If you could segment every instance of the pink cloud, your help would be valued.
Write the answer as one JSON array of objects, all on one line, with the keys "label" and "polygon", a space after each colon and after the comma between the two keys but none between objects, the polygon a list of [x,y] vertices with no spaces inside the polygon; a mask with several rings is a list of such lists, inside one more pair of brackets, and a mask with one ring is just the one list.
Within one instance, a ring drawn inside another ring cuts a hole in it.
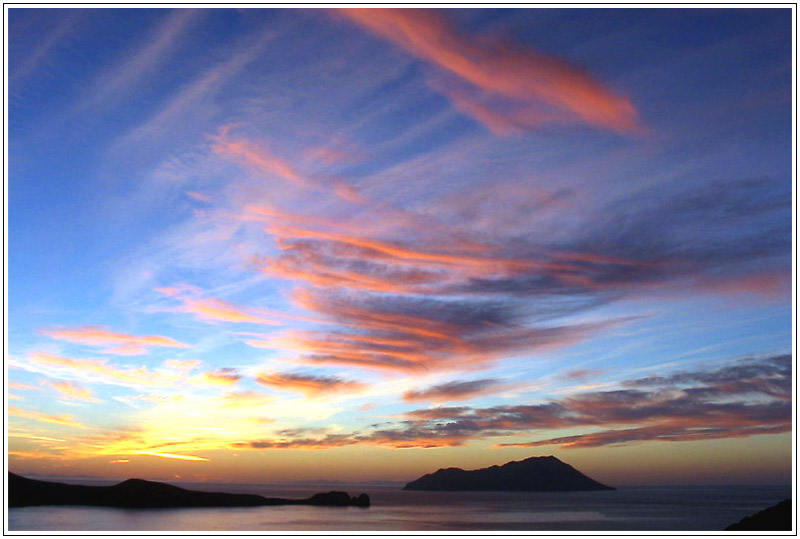
[{"label": "pink cloud", "polygon": [[[594,126],[625,133],[643,132],[636,110],[628,99],[615,93],[584,70],[565,61],[510,42],[485,39],[474,39],[459,32],[442,14],[430,9],[379,9],[348,8],[338,11],[345,17],[374,34],[385,39],[490,96],[499,96],[517,104],[529,115],[531,109],[541,110],[544,116],[552,116],[554,110]],[[452,93],[456,104],[479,120],[487,121],[487,128],[498,130],[499,113],[489,117],[485,109],[478,109],[474,101],[468,101],[464,95]],[[517,120],[508,120],[523,126],[531,123],[529,119],[521,118]],[[505,134],[511,126],[507,125],[499,131]]]},{"label": "pink cloud", "polygon": [[306,185],[310,183],[300,172],[295,170],[293,166],[273,154],[265,147],[243,138],[235,138],[230,136],[231,126],[225,126],[220,129],[219,135],[214,140],[212,149],[216,154],[230,157],[244,165],[251,167],[259,171],[276,175],[282,178],[301,185]]},{"label": "pink cloud", "polygon": [[788,298],[791,293],[791,276],[790,271],[784,272],[761,272],[748,275],[727,277],[714,279],[708,278],[699,280],[698,285],[713,293],[727,295],[733,294],[740,295],[755,295],[767,300],[775,300],[783,298]]},{"label": "pink cloud", "polygon": [[234,126],[226,125],[219,129],[218,135],[213,138],[212,151],[217,154],[243,166],[260,173],[275,176],[303,188],[331,192],[346,201],[359,204],[365,201],[352,185],[342,179],[305,174],[288,161],[275,155],[262,143],[258,143],[243,137],[232,136],[230,132]]},{"label": "pink cloud", "polygon": [[202,293],[198,288],[185,285],[180,285],[175,287],[156,288],[155,290],[167,296],[180,300],[184,305],[173,310],[178,312],[189,313],[202,320],[212,322],[220,321],[225,322],[273,325],[280,325],[278,321],[274,320],[275,313],[268,310],[242,306],[219,299],[210,297],[203,298],[198,296]]},{"label": "pink cloud", "polygon": [[561,376],[562,379],[569,380],[583,380],[583,379],[595,377],[604,373],[605,371],[601,370],[587,369],[574,369],[566,372]]}]

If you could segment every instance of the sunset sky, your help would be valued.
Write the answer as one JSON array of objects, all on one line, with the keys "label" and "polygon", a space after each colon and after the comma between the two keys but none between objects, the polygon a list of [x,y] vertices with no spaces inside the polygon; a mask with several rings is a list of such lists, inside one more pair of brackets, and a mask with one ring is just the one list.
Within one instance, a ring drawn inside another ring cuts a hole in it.
[{"label": "sunset sky", "polygon": [[792,9],[263,10],[257,9],[16,9],[7,9],[7,463],[18,474],[238,481],[333,480],[410,480],[441,467],[475,468],[551,453],[610,485],[705,483],[788,483],[792,476]]}]

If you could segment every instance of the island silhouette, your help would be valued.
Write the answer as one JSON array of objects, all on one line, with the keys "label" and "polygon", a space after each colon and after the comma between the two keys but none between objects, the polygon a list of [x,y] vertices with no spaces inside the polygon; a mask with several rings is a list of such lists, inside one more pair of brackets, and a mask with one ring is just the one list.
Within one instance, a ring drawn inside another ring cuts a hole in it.
[{"label": "island silhouette", "polygon": [[253,494],[239,494],[195,491],[163,483],[138,479],[129,479],[112,486],[92,486],[76,485],[32,479],[8,472],[8,508],[17,507],[51,505],[81,505],[126,508],[228,507],[294,505],[337,506],[347,506],[370,507],[370,498],[366,493],[352,498],[346,492],[336,491],[315,494],[309,498],[299,499],[268,498]]},{"label": "island silhouette", "polygon": [[512,461],[502,465],[468,471],[458,468],[445,468],[424,476],[405,485],[404,490],[445,491],[543,491],[547,492],[564,491],[585,491],[614,490],[614,488],[600,483],[594,480],[553,456],[530,457],[521,461]]}]

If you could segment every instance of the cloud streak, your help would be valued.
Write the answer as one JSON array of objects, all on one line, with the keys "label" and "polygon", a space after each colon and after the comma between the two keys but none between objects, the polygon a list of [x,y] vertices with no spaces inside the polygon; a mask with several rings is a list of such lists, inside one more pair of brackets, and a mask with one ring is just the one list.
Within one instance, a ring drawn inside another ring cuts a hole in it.
[{"label": "cloud streak", "polygon": [[209,322],[224,322],[272,325],[280,325],[278,321],[274,320],[276,314],[268,310],[242,306],[212,297],[198,297],[199,291],[193,287],[179,286],[180,287],[157,288],[156,291],[182,302],[183,306],[173,309],[174,311],[192,314],[198,319]]},{"label": "cloud streak", "polygon": [[50,383],[49,386],[65,397],[71,399],[88,402],[100,402],[100,400],[94,397],[90,389],[79,385],[69,381],[56,381]]},{"label": "cloud streak", "polygon": [[65,414],[56,415],[48,414],[36,411],[31,411],[9,406],[7,410],[8,415],[27,419],[31,419],[35,421],[54,424],[64,426],[81,429],[88,429],[91,428],[76,421],[73,416]]},{"label": "cloud streak", "polygon": [[[596,127],[627,133],[643,132],[636,110],[629,100],[613,92],[585,71],[561,59],[506,41],[472,38],[458,31],[442,14],[430,9],[376,9],[346,8],[337,12],[361,27],[401,48],[490,96],[500,97],[526,109],[539,111],[538,116],[543,120],[553,117],[554,111],[562,115],[562,120],[576,119]],[[531,113],[502,113],[478,105],[475,101],[449,90],[445,94],[452,99],[456,107],[484,123],[496,133],[507,134],[512,126],[533,127],[538,123],[531,120]]]},{"label": "cloud streak", "polygon": [[532,447],[555,445],[570,448],[626,445],[648,441],[686,441],[744,437],[789,432],[792,428],[791,383],[791,355],[782,355],[755,360],[742,360],[713,370],[680,372],[668,377],[651,377],[623,382],[631,388],[585,393],[544,403],[475,408],[467,407],[439,407],[409,411],[403,423],[363,433],[339,434],[318,438],[266,440],[234,444],[235,448],[319,448],[358,444],[386,446],[396,448],[452,447],[478,440],[512,438],[559,429],[582,430],[587,432],[562,436],[547,436],[531,441],[496,442],[499,447]]},{"label": "cloud streak", "polygon": [[239,374],[235,368],[221,368],[215,370],[203,372],[200,376],[201,383],[208,385],[230,386],[238,383],[242,379],[242,375]]},{"label": "cloud streak", "polygon": [[95,347],[105,347],[102,352],[118,355],[141,355],[147,353],[150,347],[186,348],[190,346],[169,337],[154,335],[144,335],[140,336],[113,331],[104,326],[81,326],[73,328],[48,328],[39,330],[39,332],[54,339]]},{"label": "cloud streak", "polygon": [[[306,333],[306,338],[295,334],[288,344],[296,350],[305,352],[302,359],[310,363],[352,366],[371,369],[419,372],[430,369],[465,368],[476,367],[514,353],[529,353],[578,342],[594,332],[620,322],[612,321],[541,327],[525,327],[516,323],[513,305],[497,302],[444,300],[436,298],[409,298],[396,296],[355,298],[348,295],[300,289],[294,299],[298,305],[322,315],[347,331],[322,331]],[[273,341],[278,348],[287,343]]]},{"label": "cloud streak", "polygon": [[357,392],[367,388],[365,384],[355,381],[345,380],[337,376],[319,376],[294,373],[262,373],[256,378],[256,382],[265,386],[282,391],[299,392],[309,397],[313,397],[345,391],[350,392]]},{"label": "cloud streak", "polygon": [[150,370],[143,366],[138,368],[120,367],[114,366],[104,359],[88,359],[65,357],[42,353],[34,353],[29,355],[26,362],[16,364],[21,368],[56,376],[73,376],[90,381],[136,388],[141,387],[170,387],[178,385],[184,379],[180,374],[159,372]]},{"label": "cloud streak", "polygon": [[330,177],[322,177],[304,174],[289,162],[276,156],[263,144],[258,144],[251,140],[241,137],[234,137],[230,133],[234,126],[228,125],[220,128],[218,135],[213,138],[212,151],[217,154],[244,166],[258,173],[282,179],[301,188],[333,193],[343,200],[353,203],[361,203],[365,201],[353,186],[341,179]]},{"label": "cloud streak", "polygon": [[436,385],[425,389],[408,391],[403,396],[403,400],[410,402],[422,401],[445,402],[467,400],[479,396],[500,391],[506,388],[506,385],[495,379],[479,379],[481,380],[461,381],[457,381]]},{"label": "cloud streak", "polygon": [[186,31],[202,15],[200,11],[189,9],[177,9],[168,14],[146,38],[143,46],[130,54],[120,62],[99,75],[89,86],[91,90],[84,101],[78,105],[79,109],[94,107],[115,98],[123,94],[142,81],[145,76],[163,62],[178,40]]}]

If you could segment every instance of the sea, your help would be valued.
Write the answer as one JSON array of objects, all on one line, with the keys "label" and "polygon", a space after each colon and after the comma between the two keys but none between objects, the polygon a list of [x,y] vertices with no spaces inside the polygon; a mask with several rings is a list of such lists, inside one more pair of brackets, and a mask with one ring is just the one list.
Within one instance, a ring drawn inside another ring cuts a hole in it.
[{"label": "sea", "polygon": [[622,487],[614,491],[545,493],[541,492],[431,492],[402,490],[402,484],[342,483],[290,483],[265,485],[220,483],[172,483],[186,488],[208,491],[254,493],[269,497],[304,498],[319,492],[342,490],[353,496],[365,492],[373,502],[370,508],[295,506],[230,508],[125,509],[71,506],[12,508],[7,510],[7,531],[12,532],[196,532],[366,532],[370,531],[387,532],[606,532],[625,531],[656,532],[702,532],[719,531],[745,517],[792,496],[792,486],[744,486]]}]

